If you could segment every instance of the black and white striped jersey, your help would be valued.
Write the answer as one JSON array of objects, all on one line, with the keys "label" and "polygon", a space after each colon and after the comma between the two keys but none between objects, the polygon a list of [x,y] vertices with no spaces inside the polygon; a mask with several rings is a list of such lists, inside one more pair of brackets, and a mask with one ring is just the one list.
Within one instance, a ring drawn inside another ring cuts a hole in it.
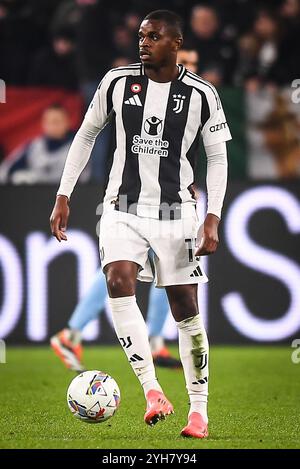
[{"label": "black and white striped jersey", "polygon": [[191,187],[194,181],[194,169],[201,136],[205,147],[232,139],[229,131],[218,94],[213,86],[179,64],[179,73],[177,79],[171,82],[161,83],[153,81],[146,76],[142,64],[135,64],[114,69],[107,73],[101,82],[84,119],[101,129],[113,113],[115,120],[115,149],[104,201],[110,203],[116,200],[122,195],[127,196],[128,204],[135,204],[139,207],[146,206],[159,207],[163,204],[185,203],[194,202]]}]

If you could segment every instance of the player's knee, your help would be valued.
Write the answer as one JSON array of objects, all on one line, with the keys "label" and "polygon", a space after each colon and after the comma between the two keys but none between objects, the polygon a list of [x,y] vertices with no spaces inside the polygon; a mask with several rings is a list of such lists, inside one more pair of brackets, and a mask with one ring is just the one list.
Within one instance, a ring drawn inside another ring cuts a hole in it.
[{"label": "player's knee", "polygon": [[182,321],[186,319],[197,315],[198,313],[198,307],[197,303],[193,297],[187,296],[182,296],[171,302],[171,307],[172,313],[176,321]]},{"label": "player's knee", "polygon": [[112,272],[107,274],[107,286],[110,297],[115,298],[126,296],[135,295],[134,286],[134,282],[129,278],[119,273]]}]

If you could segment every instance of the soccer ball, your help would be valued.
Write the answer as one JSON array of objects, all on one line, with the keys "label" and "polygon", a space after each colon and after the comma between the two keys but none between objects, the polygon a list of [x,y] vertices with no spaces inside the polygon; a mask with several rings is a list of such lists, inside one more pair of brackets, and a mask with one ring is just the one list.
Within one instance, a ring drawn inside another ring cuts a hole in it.
[{"label": "soccer ball", "polygon": [[109,375],[101,371],[95,370],[84,372],[74,378],[70,384],[67,393],[67,401],[69,408],[75,417],[89,423],[100,423],[105,421],[113,416],[120,404],[120,390],[115,380]]}]

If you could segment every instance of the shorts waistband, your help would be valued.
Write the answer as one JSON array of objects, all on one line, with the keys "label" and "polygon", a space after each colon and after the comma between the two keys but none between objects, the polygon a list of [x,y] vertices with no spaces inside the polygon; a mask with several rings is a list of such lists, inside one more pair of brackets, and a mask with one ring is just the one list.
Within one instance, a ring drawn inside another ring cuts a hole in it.
[{"label": "shorts waistband", "polygon": [[175,204],[175,203],[171,205],[163,204],[159,206],[155,206],[135,204],[119,204],[117,200],[116,202],[109,204],[105,204],[105,211],[108,210],[109,211],[114,210],[123,212],[142,217],[151,218],[162,220],[177,220],[183,218],[187,218],[195,215],[196,209],[196,204],[189,203],[183,204]]}]

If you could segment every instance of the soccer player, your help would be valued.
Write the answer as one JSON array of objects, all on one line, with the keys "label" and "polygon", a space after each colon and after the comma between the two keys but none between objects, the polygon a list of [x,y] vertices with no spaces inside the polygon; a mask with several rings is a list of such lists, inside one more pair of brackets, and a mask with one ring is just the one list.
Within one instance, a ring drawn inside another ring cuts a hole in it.
[{"label": "soccer player", "polygon": [[[147,15],[141,23],[139,34],[140,63],[111,70],[102,80],[70,149],[51,218],[51,231],[58,241],[67,240],[65,231],[69,214],[68,200],[80,174],[87,162],[96,136],[109,118],[115,119],[116,135],[114,156],[104,199],[104,212],[101,220],[99,246],[102,263],[106,278],[110,304],[116,333],[132,367],[143,388],[147,404],[144,421],[151,426],[173,412],[173,407],[165,395],[156,377],[145,324],[135,299],[136,279],[153,280],[153,274],[149,264],[148,252],[151,247],[154,252],[155,278],[157,287],[165,287],[173,316],[178,327],[180,356],[183,366],[190,406],[187,425],[180,431],[183,436],[203,438],[208,435],[207,401],[208,397],[208,343],[203,321],[198,311],[197,294],[197,283],[208,281],[197,257],[214,253],[218,245],[218,227],[226,187],[227,171],[226,141],[231,138],[219,97],[214,87],[176,63],[177,53],[183,43],[181,21],[175,13],[165,10],[158,10]],[[194,168],[201,135],[207,155],[207,181],[208,205],[200,244],[196,245],[198,223],[192,186],[194,179]]]},{"label": "soccer player", "polygon": [[[53,349],[56,354],[65,365],[69,369],[77,372],[81,372],[85,370],[82,360],[83,349],[82,344],[82,332],[84,328],[89,322],[98,317],[103,310],[107,296],[107,291],[105,277],[101,269],[98,269],[91,285],[86,293],[76,306],[68,323],[67,327],[52,336],[50,342]],[[147,317],[147,323],[151,349],[153,360],[155,365],[168,368],[181,368],[181,362],[172,356],[164,341],[162,334],[162,330],[169,310],[169,306],[166,294],[164,289],[155,288],[153,282],[149,294],[149,299]]]}]

